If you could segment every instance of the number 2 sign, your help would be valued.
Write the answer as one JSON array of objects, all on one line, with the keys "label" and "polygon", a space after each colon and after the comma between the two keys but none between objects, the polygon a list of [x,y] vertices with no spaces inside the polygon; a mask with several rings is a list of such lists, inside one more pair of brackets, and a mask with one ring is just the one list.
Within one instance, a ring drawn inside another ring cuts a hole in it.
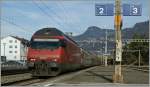
[{"label": "number 2 sign", "polygon": [[95,15],[98,16],[113,16],[114,14],[114,5],[112,4],[95,4]]}]

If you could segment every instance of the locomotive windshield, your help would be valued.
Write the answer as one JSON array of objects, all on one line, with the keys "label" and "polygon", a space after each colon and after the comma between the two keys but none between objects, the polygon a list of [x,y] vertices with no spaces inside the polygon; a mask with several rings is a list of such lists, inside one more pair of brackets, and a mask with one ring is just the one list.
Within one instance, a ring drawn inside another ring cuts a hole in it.
[{"label": "locomotive windshield", "polygon": [[31,48],[36,49],[55,49],[59,47],[60,45],[61,47],[61,43],[59,42],[51,42],[41,41],[43,42],[37,41],[33,41],[35,42],[31,42]]},{"label": "locomotive windshield", "polygon": [[34,49],[56,49],[61,46],[62,47],[66,47],[66,44],[64,40],[54,39],[33,39],[31,42],[30,47]]}]

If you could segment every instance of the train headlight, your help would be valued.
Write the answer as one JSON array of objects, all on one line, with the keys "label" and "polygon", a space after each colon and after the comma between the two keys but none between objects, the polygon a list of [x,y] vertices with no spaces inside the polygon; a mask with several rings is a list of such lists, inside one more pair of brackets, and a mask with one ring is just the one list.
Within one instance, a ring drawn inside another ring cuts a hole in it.
[{"label": "train headlight", "polygon": [[30,61],[36,61],[36,59],[35,58],[31,58]]},{"label": "train headlight", "polygon": [[57,60],[58,59],[54,59],[52,60],[56,62]]},{"label": "train headlight", "polygon": [[59,58],[61,56],[57,55],[52,55],[49,57],[54,58]]}]

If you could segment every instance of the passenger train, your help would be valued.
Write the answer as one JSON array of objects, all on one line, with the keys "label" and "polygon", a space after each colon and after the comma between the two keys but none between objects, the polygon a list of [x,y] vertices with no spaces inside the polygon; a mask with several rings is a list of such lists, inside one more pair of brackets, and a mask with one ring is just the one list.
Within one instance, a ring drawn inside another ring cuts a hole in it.
[{"label": "passenger train", "polygon": [[28,63],[28,68],[30,69],[33,76],[39,76],[37,77],[44,76],[56,76],[63,72],[72,71],[77,70],[83,68],[94,66],[98,64],[98,60],[97,56],[79,47],[79,46],[76,42],[59,30],[55,28],[43,28],[43,29],[36,31],[33,35],[30,41],[30,44],[28,48],[27,59]]}]

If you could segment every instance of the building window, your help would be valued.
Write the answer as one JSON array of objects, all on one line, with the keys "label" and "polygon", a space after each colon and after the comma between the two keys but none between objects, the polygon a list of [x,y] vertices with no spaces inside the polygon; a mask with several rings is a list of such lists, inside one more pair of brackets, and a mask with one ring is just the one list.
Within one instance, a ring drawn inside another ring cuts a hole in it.
[{"label": "building window", "polygon": [[10,44],[9,48],[13,48],[12,44],[11,46]]},{"label": "building window", "polygon": [[15,43],[17,43],[17,40],[15,40]]},{"label": "building window", "polygon": [[12,51],[9,51],[9,53],[12,53]]},{"label": "building window", "polygon": [[17,48],[17,45],[14,47]]},{"label": "building window", "polygon": [[14,52],[17,53],[17,51]]},{"label": "building window", "polygon": [[10,40],[9,39],[9,43],[12,43],[14,41]]}]

